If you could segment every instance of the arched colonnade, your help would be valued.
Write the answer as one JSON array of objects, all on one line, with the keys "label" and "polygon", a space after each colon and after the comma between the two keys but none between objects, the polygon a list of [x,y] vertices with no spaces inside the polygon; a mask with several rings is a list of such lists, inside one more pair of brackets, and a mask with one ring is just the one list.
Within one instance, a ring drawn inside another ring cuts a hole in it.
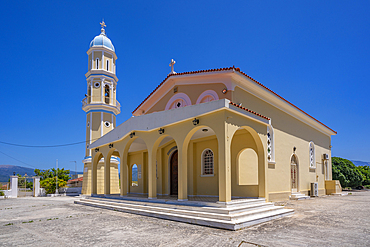
[{"label": "arched colonnade", "polygon": [[[217,141],[217,161],[218,165],[217,174],[217,178],[219,202],[230,202],[233,194],[232,191],[236,188],[232,179],[232,169],[237,169],[235,157],[239,157],[243,147],[237,148],[242,145],[236,141],[236,133],[243,131],[249,134],[253,140],[252,147],[257,155],[258,159],[258,177],[256,187],[258,197],[266,197],[266,184],[265,179],[267,159],[265,153],[264,139],[266,139],[266,125],[257,122],[243,117],[239,115],[224,111],[218,111],[218,112],[176,123],[172,125],[156,129],[144,131],[137,131],[133,130],[125,135],[125,137],[117,141],[103,145],[92,150],[91,190],[92,194],[97,194],[97,166],[100,160],[104,158],[105,165],[104,180],[104,194],[111,194],[110,187],[110,165],[111,157],[115,156],[120,158],[120,195],[125,197],[129,192],[129,178],[130,164],[128,164],[129,149],[134,141],[140,138],[145,142],[147,155],[147,190],[149,199],[155,199],[157,196],[157,185],[156,164],[158,152],[160,145],[165,138],[172,138],[176,144],[178,153],[178,200],[183,201],[188,199],[188,177],[193,174],[188,174],[188,158],[189,144],[195,133],[199,133],[199,130],[206,128],[212,129],[215,134]],[[232,144],[238,151],[236,153],[231,151]],[[161,134],[159,129],[163,129]]]}]

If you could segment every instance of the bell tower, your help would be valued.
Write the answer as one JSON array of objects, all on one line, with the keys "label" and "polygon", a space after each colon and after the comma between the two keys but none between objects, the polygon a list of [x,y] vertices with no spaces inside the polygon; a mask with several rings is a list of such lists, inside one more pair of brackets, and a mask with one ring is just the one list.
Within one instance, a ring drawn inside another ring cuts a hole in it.
[{"label": "bell tower", "polygon": [[[115,53],[115,49],[111,41],[107,36],[105,32],[105,25],[104,20],[101,24],[101,33],[93,39],[87,52],[88,58],[88,72],[85,74],[87,83],[87,93],[82,102],[82,108],[86,113],[86,140],[83,177],[83,183],[82,194],[91,194],[91,175],[92,151],[88,149],[89,145],[116,127],[116,117],[120,112],[120,105],[116,98],[116,90],[118,79],[116,75],[116,63],[117,57]],[[119,162],[117,158],[112,156],[111,161],[111,166],[116,166],[111,168],[111,193],[119,193],[118,176],[118,166]],[[104,167],[104,158],[99,163],[97,168],[98,178],[103,177]],[[98,194],[104,193],[104,184],[103,179],[98,179]],[[117,176],[117,186],[115,186],[115,176]]]}]

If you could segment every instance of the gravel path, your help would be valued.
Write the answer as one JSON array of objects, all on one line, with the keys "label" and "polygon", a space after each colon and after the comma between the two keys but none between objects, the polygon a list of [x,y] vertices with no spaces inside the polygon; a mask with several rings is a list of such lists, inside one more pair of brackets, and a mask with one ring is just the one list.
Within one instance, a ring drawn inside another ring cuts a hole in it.
[{"label": "gravel path", "polygon": [[330,196],[300,201],[292,201],[276,203],[296,210],[294,215],[279,219],[235,232],[153,218],[125,213],[78,205],[73,203],[77,198],[70,197],[24,198],[0,200],[0,246],[134,246],[275,246],[370,246],[370,191],[360,191],[347,196]]}]

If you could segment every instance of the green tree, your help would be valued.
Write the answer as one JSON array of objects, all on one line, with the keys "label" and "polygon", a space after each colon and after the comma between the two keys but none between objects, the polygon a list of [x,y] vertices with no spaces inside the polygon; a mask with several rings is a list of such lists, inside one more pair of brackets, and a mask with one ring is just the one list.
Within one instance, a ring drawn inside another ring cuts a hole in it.
[{"label": "green tree", "polygon": [[34,173],[35,172],[36,176],[40,176],[40,186],[45,189],[45,190],[47,194],[51,194],[55,193],[56,187],[56,177],[58,177],[58,187],[61,188],[66,186],[67,182],[70,178],[69,174],[70,170],[59,169],[51,168],[53,169],[43,170],[35,169]]},{"label": "green tree", "polygon": [[370,185],[370,166],[364,165],[366,166],[358,166],[357,169],[362,173],[363,179],[362,185]]},{"label": "green tree", "polygon": [[[56,177],[49,177],[41,181],[40,180],[40,185],[43,189],[44,187],[46,192],[48,194],[54,194],[56,190]],[[58,180],[58,188],[61,188],[66,186],[67,184],[67,182],[63,180],[59,179]]]},{"label": "green tree", "polygon": [[69,172],[70,174],[70,170],[64,170],[64,168],[60,169],[59,168],[57,169],[53,168],[51,169],[45,170],[35,169],[34,171],[36,175],[36,176],[40,176],[40,181],[44,180],[48,178],[55,178],[57,174],[58,175],[58,179],[65,180],[63,181],[67,181],[70,179]]},{"label": "green tree", "polygon": [[332,170],[333,180],[339,180],[343,188],[344,187],[355,187],[361,185],[363,180],[363,175],[352,162],[346,159],[341,158],[337,157],[332,157]]}]

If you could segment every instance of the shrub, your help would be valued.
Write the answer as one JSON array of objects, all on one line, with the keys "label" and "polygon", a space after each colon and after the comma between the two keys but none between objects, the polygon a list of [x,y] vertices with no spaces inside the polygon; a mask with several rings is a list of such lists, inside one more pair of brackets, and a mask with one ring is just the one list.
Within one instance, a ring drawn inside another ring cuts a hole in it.
[{"label": "shrub", "polygon": [[5,195],[3,191],[0,191],[0,196],[4,196]]},{"label": "shrub", "polygon": [[370,167],[366,165],[364,166],[358,166],[357,169],[361,172],[363,176],[363,180],[362,185],[370,185]]},{"label": "shrub", "polygon": [[364,187],[368,189],[370,189],[370,185],[365,185]]},{"label": "shrub", "polygon": [[[56,178],[48,178],[46,179],[45,179],[40,182],[40,185],[43,189],[44,187],[46,192],[48,194],[54,194],[56,189]],[[59,179],[58,180],[58,187],[61,188],[66,186],[67,184],[67,182],[63,180]]]},{"label": "shrub", "polygon": [[332,170],[333,180],[339,180],[343,188],[344,187],[356,187],[360,185],[362,185],[362,181],[364,180],[363,175],[352,162],[346,159],[341,158],[337,157],[332,157]]}]

